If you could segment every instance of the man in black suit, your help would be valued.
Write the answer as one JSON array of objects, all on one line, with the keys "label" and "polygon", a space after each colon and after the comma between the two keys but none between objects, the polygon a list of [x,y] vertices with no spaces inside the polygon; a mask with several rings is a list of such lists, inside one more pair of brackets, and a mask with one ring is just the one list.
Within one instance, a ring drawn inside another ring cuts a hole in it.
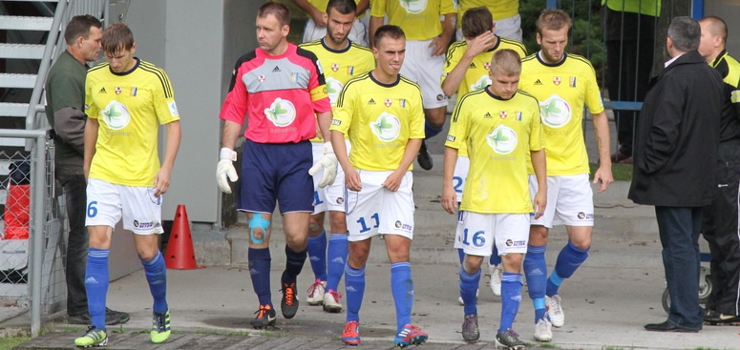
[{"label": "man in black suit", "polygon": [[662,256],[671,303],[669,315],[665,322],[645,325],[645,330],[667,332],[698,332],[702,327],[704,312],[698,301],[698,291],[700,256],[698,240],[700,234],[703,206],[712,203],[715,183],[715,173],[718,150],[720,117],[722,109],[723,85],[721,76],[709,66],[698,51],[701,32],[699,24],[689,17],[675,17],[668,28],[667,50],[672,58],[666,63],[663,71],[651,85],[643,105],[635,136],[634,161],[635,166],[629,196],[635,203],[654,205],[663,249]]}]

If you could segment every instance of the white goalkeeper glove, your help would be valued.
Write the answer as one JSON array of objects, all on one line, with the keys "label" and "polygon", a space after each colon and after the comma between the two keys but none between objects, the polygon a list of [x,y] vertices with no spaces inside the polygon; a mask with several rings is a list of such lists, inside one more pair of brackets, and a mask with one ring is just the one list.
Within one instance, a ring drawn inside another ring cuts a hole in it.
[{"label": "white goalkeeper glove", "polygon": [[332,146],[330,142],[325,142],[323,152],[324,154],[322,158],[318,161],[309,169],[308,173],[313,176],[323,169],[322,176],[318,184],[318,188],[323,188],[333,183],[337,173],[337,166],[338,162]]},{"label": "white goalkeeper glove", "polygon": [[216,175],[217,179],[217,183],[221,191],[228,194],[232,193],[229,183],[229,181],[234,182],[238,181],[238,176],[233,164],[236,159],[236,152],[228,148],[222,148],[220,152],[220,159],[217,165]]}]

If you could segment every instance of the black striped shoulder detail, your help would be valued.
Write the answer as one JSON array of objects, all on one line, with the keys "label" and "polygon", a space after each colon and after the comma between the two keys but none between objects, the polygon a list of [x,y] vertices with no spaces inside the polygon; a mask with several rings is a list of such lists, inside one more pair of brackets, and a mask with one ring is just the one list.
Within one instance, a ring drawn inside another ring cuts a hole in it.
[{"label": "black striped shoulder detail", "polygon": [[164,93],[165,98],[173,98],[174,95],[172,89],[171,84],[165,72],[161,69],[148,62],[141,61],[139,67],[144,71],[153,74],[157,78],[158,78],[162,86]]},{"label": "black striped shoulder detail", "polygon": [[537,58],[536,53],[533,53],[523,58],[522,59],[522,63],[534,60],[538,59]]},{"label": "black striped shoulder detail", "polygon": [[448,62],[453,55],[456,50],[460,50],[461,49],[465,50],[467,47],[467,42],[463,40],[459,41],[457,41],[452,43],[447,52],[445,61]]},{"label": "black striped shoulder detail", "polygon": [[509,39],[507,38],[499,37],[501,41],[502,42],[510,45],[519,47],[526,55],[527,51],[527,50],[523,43],[520,42],[515,40]]},{"label": "black striped shoulder detail", "polygon": [[88,72],[89,73],[100,70],[101,69],[110,67],[108,62],[103,62],[89,69]]},{"label": "black striped shoulder detail", "polygon": [[594,70],[592,63],[586,58],[580,55],[568,53],[566,57],[571,58],[581,62],[584,63],[589,66],[591,70]]},{"label": "black striped shoulder detail", "polygon": [[318,46],[322,46],[321,42],[321,38],[316,40],[299,44],[297,48],[301,48],[305,49],[311,47]]},{"label": "black striped shoulder detail", "polygon": [[472,98],[473,98],[484,93],[487,94],[486,89],[479,89],[481,90],[477,90],[466,93],[466,94],[459,98],[459,100],[456,104],[454,111],[453,110],[452,120],[456,122],[458,118],[459,114],[457,114],[458,109],[467,99]]},{"label": "black striped shoulder detail", "polygon": [[516,93],[529,98],[532,98],[537,105],[539,106],[539,102],[535,96],[527,92],[520,89],[518,89]]},{"label": "black striped shoulder detail", "polygon": [[[342,92],[346,91],[352,85],[361,82],[365,80],[370,79],[369,73],[365,73],[363,74],[352,78],[346,82],[342,90]],[[344,93],[340,93],[337,98],[336,105],[336,107],[340,107],[343,106],[344,98]]]},{"label": "black striped shoulder detail", "polygon": [[367,47],[354,42],[351,42],[351,46],[353,49],[357,49],[363,51],[365,51],[371,54],[372,54],[372,50],[371,49]]},{"label": "black striped shoulder detail", "polygon": [[411,85],[419,89],[420,93],[421,91],[420,85],[413,81],[401,75],[401,81]]}]

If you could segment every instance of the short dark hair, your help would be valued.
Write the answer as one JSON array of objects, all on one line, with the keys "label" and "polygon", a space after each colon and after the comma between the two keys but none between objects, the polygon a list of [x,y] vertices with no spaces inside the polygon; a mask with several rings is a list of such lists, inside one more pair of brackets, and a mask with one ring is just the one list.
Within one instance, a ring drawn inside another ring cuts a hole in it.
[{"label": "short dark hair", "polygon": [[550,30],[560,30],[564,27],[570,29],[572,24],[570,16],[562,10],[558,9],[544,9],[540,15],[536,23],[536,30],[538,34],[543,35],[543,32],[545,29]]},{"label": "short dark hair", "polygon": [[330,0],[327,5],[326,12],[328,15],[333,7],[338,13],[345,15],[352,14],[356,14],[357,6],[354,0]]},{"label": "short dark hair", "polygon": [[521,74],[521,59],[518,53],[513,50],[509,49],[502,49],[495,52],[492,58],[491,65],[491,71],[501,73],[505,75],[516,75]]},{"label": "short dark hair", "polygon": [[712,31],[711,35],[720,35],[724,44],[726,44],[728,35],[728,31],[726,22],[721,18],[717,16],[708,16],[704,18],[699,22],[705,22],[705,21],[709,22],[711,31]]},{"label": "short dark hair", "polygon": [[672,41],[675,48],[681,51],[685,52],[697,50],[699,46],[701,35],[701,28],[697,21],[690,17],[686,16],[674,17],[670,24],[667,32],[668,36]]},{"label": "short dark hair", "polygon": [[115,53],[121,50],[131,50],[134,44],[134,37],[132,32],[126,24],[122,23],[115,23],[104,29],[101,42],[104,53]]},{"label": "short dark hair", "polygon": [[401,38],[405,39],[405,34],[402,29],[398,26],[394,25],[383,25],[377,29],[374,35],[374,43],[376,48],[381,39],[385,37],[389,37],[393,39],[401,39]]},{"label": "short dark hair", "polygon": [[88,15],[82,15],[74,16],[69,22],[66,27],[64,35],[65,40],[68,45],[73,45],[78,37],[82,37],[86,39],[89,37],[91,27],[102,28],[102,23],[98,19],[91,15],[87,14]]},{"label": "short dark hair", "polygon": [[462,17],[462,33],[465,38],[474,38],[484,33],[493,29],[493,20],[490,11],[485,7],[477,7],[466,10]]},{"label": "short dark hair", "polygon": [[259,8],[258,14],[257,14],[259,18],[264,18],[270,15],[274,15],[279,22],[281,26],[290,25],[290,13],[288,8],[284,4],[277,2],[272,1],[268,1]]}]

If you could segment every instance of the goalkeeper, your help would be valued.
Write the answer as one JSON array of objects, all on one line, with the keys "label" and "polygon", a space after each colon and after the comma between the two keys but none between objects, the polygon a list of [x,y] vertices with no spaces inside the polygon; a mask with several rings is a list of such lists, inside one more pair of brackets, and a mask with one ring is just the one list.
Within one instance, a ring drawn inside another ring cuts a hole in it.
[{"label": "goalkeeper", "polygon": [[[280,3],[268,2],[258,9],[256,24],[259,47],[239,58],[234,68],[230,89],[223,104],[220,117],[224,122],[221,153],[217,169],[217,184],[225,194],[232,191],[228,180],[236,181],[238,177],[232,163],[236,158],[234,148],[243,124],[247,118],[241,174],[249,180],[240,182],[237,210],[247,212],[250,235],[248,255],[252,284],[260,305],[251,324],[255,329],[275,325],[276,313],[272,304],[269,279],[271,258],[269,248],[271,218],[277,200],[282,214],[285,239],[286,267],[281,279],[282,300],[281,311],[286,319],[293,318],[298,310],[296,280],[306,260],[307,237],[310,216],[313,211],[313,182],[309,170],[313,163],[311,139],[316,136],[316,118],[322,134],[327,135],[332,115],[323,75],[314,54],[287,42],[290,19],[288,9]],[[327,153],[326,159],[318,161],[325,167],[322,183],[332,183],[336,172],[336,158]]]}]

